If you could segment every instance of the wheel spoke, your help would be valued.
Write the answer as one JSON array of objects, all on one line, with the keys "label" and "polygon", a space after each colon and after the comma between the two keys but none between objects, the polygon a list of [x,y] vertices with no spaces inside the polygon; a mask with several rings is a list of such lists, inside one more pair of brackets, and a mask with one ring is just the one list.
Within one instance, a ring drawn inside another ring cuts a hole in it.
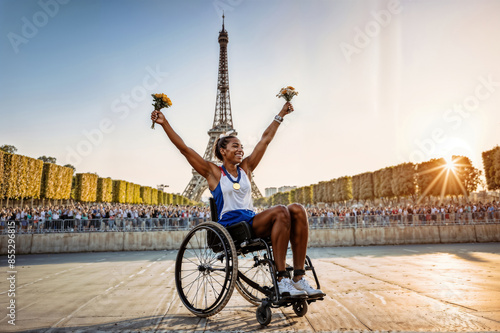
[{"label": "wheel spoke", "polygon": [[[211,283],[211,286],[213,291],[216,296],[216,298],[218,298],[220,294],[219,292],[218,294],[214,287],[213,283]],[[214,281],[219,282],[211,276],[210,275],[210,279]]]},{"label": "wheel spoke", "polygon": [[[189,275],[182,276],[183,280],[184,279],[194,274],[197,274],[195,273],[200,271],[198,270],[193,270],[193,272],[188,274]],[[182,273],[184,271],[183,269]]]}]

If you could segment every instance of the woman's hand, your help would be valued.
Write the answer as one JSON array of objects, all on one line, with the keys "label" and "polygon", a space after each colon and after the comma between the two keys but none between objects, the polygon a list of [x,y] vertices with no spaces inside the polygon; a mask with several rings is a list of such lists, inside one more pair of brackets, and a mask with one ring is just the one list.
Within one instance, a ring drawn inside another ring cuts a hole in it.
[{"label": "woman's hand", "polygon": [[294,111],[293,106],[290,102],[286,102],[283,106],[280,112],[279,111],[279,116],[283,117],[288,114]]},{"label": "woman's hand", "polygon": [[158,111],[159,110],[154,110],[151,114],[151,120],[156,123],[161,125],[165,123],[166,123],[166,119],[162,112]]}]

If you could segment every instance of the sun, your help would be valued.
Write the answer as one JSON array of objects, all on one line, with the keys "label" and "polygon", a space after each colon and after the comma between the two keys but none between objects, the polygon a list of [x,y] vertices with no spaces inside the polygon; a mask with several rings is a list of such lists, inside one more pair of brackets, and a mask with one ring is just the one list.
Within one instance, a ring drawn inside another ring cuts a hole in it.
[{"label": "sun", "polygon": [[454,160],[450,157],[446,157],[445,159],[446,163],[445,168],[449,171],[455,172],[456,169],[456,165]]}]

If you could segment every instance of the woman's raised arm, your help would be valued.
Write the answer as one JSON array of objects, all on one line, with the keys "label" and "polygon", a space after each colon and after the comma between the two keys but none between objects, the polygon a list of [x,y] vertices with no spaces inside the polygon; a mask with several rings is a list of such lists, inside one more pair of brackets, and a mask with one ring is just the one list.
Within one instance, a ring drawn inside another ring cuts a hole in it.
[{"label": "woman's raised arm", "polygon": [[190,165],[202,176],[206,178],[210,189],[214,189],[217,185],[220,177],[215,176],[219,174],[219,168],[214,164],[205,160],[194,150],[186,145],[182,138],[175,132],[161,111],[154,110],[151,115],[151,119],[157,124],[161,125],[170,140],[185,157]]},{"label": "woman's raised arm", "polygon": [[278,119],[274,119],[268,127],[264,132],[260,140],[255,147],[252,153],[241,162],[241,167],[248,172],[252,172],[257,166],[260,162],[268,146],[274,137],[278,128],[282,121],[285,116],[289,113],[293,111],[293,107],[290,102],[286,102],[277,116]]}]

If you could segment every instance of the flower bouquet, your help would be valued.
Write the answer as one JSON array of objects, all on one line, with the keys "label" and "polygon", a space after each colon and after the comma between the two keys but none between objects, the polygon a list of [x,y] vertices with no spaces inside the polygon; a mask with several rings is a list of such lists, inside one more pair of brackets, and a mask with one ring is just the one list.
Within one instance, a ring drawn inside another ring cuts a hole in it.
[{"label": "flower bouquet", "polygon": [[[171,100],[166,95],[162,93],[157,93],[159,94],[152,94],[153,99],[153,103],[154,109],[159,111],[163,108],[167,108],[171,106],[172,104]],[[153,130],[155,125],[155,124],[154,120],[151,127]]]},{"label": "flower bouquet", "polygon": [[281,89],[279,93],[276,95],[279,99],[280,97],[284,98],[287,102],[290,102],[294,96],[298,95],[298,91],[296,91],[294,87],[290,86],[288,86],[286,87]]}]

